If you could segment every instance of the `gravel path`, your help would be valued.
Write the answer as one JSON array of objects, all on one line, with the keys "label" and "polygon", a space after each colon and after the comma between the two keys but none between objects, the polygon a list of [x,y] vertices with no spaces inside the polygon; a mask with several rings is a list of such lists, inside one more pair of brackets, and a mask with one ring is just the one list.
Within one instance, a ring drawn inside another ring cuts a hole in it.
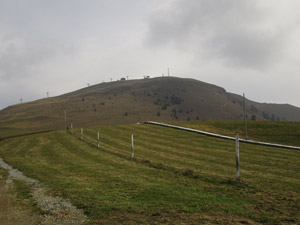
[{"label": "gravel path", "polygon": [[69,201],[59,197],[55,197],[47,195],[48,188],[47,188],[37,180],[27,177],[23,173],[18,170],[13,168],[9,165],[0,157],[0,167],[7,170],[9,174],[9,178],[5,181],[8,189],[10,185],[13,185],[13,180],[20,180],[25,182],[31,186],[31,194],[33,199],[37,204],[37,206],[41,209],[43,213],[42,217],[41,224],[49,225],[66,224],[66,225],[71,224],[84,224],[87,219],[83,212],[72,205]]}]

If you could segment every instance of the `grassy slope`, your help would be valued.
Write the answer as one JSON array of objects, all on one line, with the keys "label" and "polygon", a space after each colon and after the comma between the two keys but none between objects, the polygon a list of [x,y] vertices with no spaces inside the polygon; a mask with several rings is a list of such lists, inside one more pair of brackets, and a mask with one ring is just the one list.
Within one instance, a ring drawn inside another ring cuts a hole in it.
[{"label": "grassy slope", "polygon": [[[235,184],[235,160],[234,143],[181,131],[146,125],[119,125],[85,130],[84,140],[79,139],[79,129],[72,135],[62,131],[7,140],[0,143],[0,155],[9,163],[23,171],[27,175],[38,179],[51,187],[54,195],[61,195],[71,200],[74,204],[83,209],[91,219],[91,223],[126,223],[130,224],[151,223],[187,223],[191,224],[208,223],[289,223],[293,224],[299,223],[300,195],[299,187],[300,183],[300,152],[294,151],[241,144],[240,159],[242,184]],[[135,160],[130,159],[130,133],[135,134]],[[101,134],[101,148],[97,149],[95,137],[98,130]],[[225,125],[220,124],[218,129]]]},{"label": "grassy slope", "polygon": [[[178,120],[187,120],[188,117],[195,121],[197,116],[202,119],[238,119],[242,110],[240,105],[232,102],[232,99],[227,99],[227,93],[222,88],[191,79],[169,78],[165,77],[146,80],[134,80],[123,82],[115,82],[99,84],[60,96],[12,106],[0,111],[0,127],[26,128],[37,129],[64,129],[64,110],[67,110],[67,126],[71,123],[77,127],[85,127],[99,125],[122,124],[140,122],[144,120],[177,120],[171,110],[177,110],[176,116]],[[224,108],[224,104],[228,105],[226,109],[219,113]],[[178,100],[172,100],[172,96]]]},{"label": "grassy slope", "polygon": [[0,138],[2,138],[18,135],[24,134],[32,132],[30,129],[22,129],[14,128],[4,127],[0,127]]},{"label": "grassy slope", "polygon": [[[36,130],[43,130],[64,129],[65,125],[64,116],[64,110],[67,110],[67,127],[72,123],[76,127],[85,127],[116,124],[126,124],[139,122],[147,120],[164,121],[211,120],[240,120],[243,113],[243,106],[242,97],[227,92],[222,88],[192,79],[186,79],[171,77],[105,83],[99,84],[60,96],[21,104],[14,105],[0,111],[0,137],[2,137],[1,128],[15,128]],[[300,108],[285,105],[263,104],[252,102],[247,100],[247,113],[250,119],[253,115],[258,120],[263,120],[263,113],[271,118],[273,112],[276,119],[284,119],[294,121],[300,121]]]},{"label": "grassy slope", "polygon": [[[247,123],[248,131],[248,139],[280,144],[289,145],[300,146],[300,122],[274,122],[266,121],[254,122],[252,121]],[[239,132],[241,138],[245,138],[245,129],[244,122],[240,121],[194,121],[192,122],[172,122],[172,124],[186,127],[225,135],[234,137],[237,132]]]}]

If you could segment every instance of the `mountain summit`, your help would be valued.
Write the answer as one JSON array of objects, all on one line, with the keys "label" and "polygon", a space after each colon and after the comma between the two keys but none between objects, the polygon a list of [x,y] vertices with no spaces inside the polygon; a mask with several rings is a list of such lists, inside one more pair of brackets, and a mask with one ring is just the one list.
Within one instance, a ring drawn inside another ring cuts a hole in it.
[{"label": "mountain summit", "polygon": [[[136,80],[125,80],[98,84],[59,96],[10,106],[0,111],[0,126],[5,127],[39,129],[63,129],[65,126],[65,110],[66,112],[66,126],[70,126],[71,122],[76,127],[95,126],[109,124],[113,124],[134,123],[147,120],[163,121],[186,120],[241,120],[243,117],[243,100],[242,96],[226,92],[223,88],[213,85],[192,79],[187,79],[172,77],[161,77],[159,78]],[[246,108],[248,120],[300,121],[300,108],[295,107],[287,104],[274,104],[258,103],[250,100],[246,100]]]}]

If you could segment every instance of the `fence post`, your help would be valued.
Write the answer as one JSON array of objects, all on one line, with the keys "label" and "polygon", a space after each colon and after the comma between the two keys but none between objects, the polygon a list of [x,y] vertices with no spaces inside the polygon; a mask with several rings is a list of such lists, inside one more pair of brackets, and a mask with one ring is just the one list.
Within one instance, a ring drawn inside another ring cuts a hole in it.
[{"label": "fence post", "polygon": [[239,133],[237,133],[236,136],[236,181],[238,182],[240,181],[239,172]]},{"label": "fence post", "polygon": [[73,134],[73,124],[71,122],[71,134]]},{"label": "fence post", "polygon": [[133,134],[131,134],[131,145],[132,155],[132,159],[134,159],[134,145],[133,138]]},{"label": "fence post", "polygon": [[83,139],[83,128],[81,128],[81,139]]},{"label": "fence post", "polygon": [[97,146],[99,149],[100,145],[100,135],[98,130],[97,137]]}]

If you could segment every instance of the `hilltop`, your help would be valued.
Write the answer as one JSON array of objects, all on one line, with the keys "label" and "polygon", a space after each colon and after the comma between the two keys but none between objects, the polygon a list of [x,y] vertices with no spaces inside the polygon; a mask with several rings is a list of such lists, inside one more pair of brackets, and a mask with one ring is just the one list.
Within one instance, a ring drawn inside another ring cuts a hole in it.
[{"label": "hilltop", "polygon": [[[74,127],[83,127],[104,125],[111,124],[123,124],[140,122],[145,120],[166,121],[211,120],[241,120],[243,113],[243,101],[242,96],[230,93],[223,88],[196,80],[192,79],[185,79],[173,77],[161,77],[159,78],[111,82],[98,84],[59,96],[10,106],[0,111],[0,127],[5,128],[24,128],[36,130],[49,129],[63,129],[65,125],[64,114],[65,109],[67,113],[67,127],[72,123]],[[300,108],[285,104],[274,104],[258,103],[250,100],[246,100],[248,119],[251,120],[300,121]]]}]

